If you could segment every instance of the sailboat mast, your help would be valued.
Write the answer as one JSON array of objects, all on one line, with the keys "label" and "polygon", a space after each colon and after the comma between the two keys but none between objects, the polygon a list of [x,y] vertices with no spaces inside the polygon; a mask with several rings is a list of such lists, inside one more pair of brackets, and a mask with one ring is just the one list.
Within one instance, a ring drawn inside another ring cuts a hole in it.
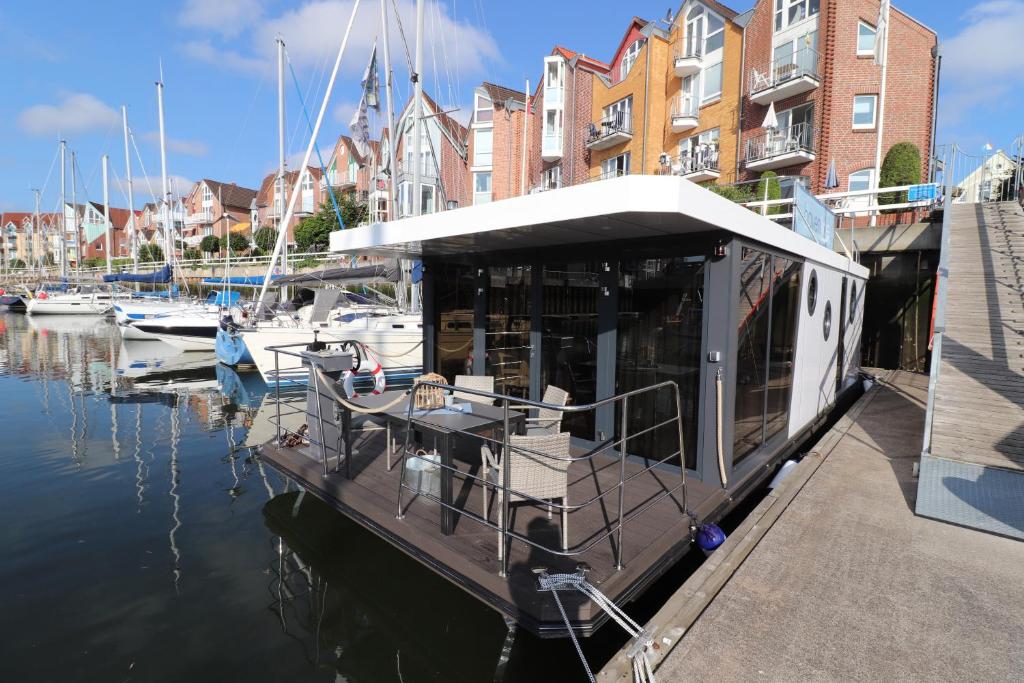
[{"label": "sailboat mast", "polygon": [[129,133],[126,106],[122,105],[122,115],[126,173],[129,216],[131,223],[131,230],[129,236],[129,240],[132,262],[132,272],[136,274],[138,267],[137,231],[136,218],[134,212],[134,204],[133,187],[129,141]]},{"label": "sailboat mast", "polygon": [[160,79],[156,84],[157,88],[158,108],[159,136],[161,164],[161,176],[163,203],[162,210],[166,253],[165,260],[168,265],[172,263],[174,255],[174,244],[170,220],[170,196],[167,173],[166,145],[163,94],[164,84],[161,64],[160,73]]},{"label": "sailboat mast", "polygon": [[422,127],[423,119],[422,102],[423,95],[422,84],[423,48],[424,0],[417,0],[416,31],[416,46],[414,82],[414,102],[413,111],[414,123],[413,134],[414,138],[413,145],[414,160],[413,181],[413,216],[420,216],[422,212],[422,170],[423,166],[422,153]]},{"label": "sailboat mast", "polygon": [[76,164],[76,152],[72,149],[71,156],[72,194],[72,218],[74,242],[74,250],[75,268],[76,274],[80,269],[80,243],[79,224],[76,189],[77,183]]},{"label": "sailboat mast", "polygon": [[103,193],[104,213],[105,235],[106,271],[109,275],[112,271],[111,236],[111,226],[109,206],[109,192],[108,177],[109,155],[102,155],[102,173]]},{"label": "sailboat mast", "polygon": [[393,91],[393,75],[390,60],[389,35],[389,16],[387,10],[387,0],[381,0],[380,6],[381,14],[384,61],[387,116],[389,139],[388,149],[390,169],[388,193],[388,218],[394,221],[397,217],[397,149],[395,131]]},{"label": "sailboat mast", "polygon": [[[278,67],[278,142],[279,162],[277,186],[275,196],[280,199],[278,218],[278,230],[287,233],[287,225],[282,223],[285,200],[286,187],[285,130],[285,87],[284,58],[285,45],[282,36],[276,36]],[[282,246],[281,273],[285,275],[288,273],[287,246],[287,237]]]},{"label": "sailboat mast", "polygon": [[34,228],[32,236],[30,240],[28,240],[29,260],[41,270],[41,263],[38,262],[40,258],[36,251],[35,246],[37,243],[41,245],[45,243],[46,236],[41,227],[40,210],[40,189],[33,189],[35,202],[34,211]]},{"label": "sailboat mast", "polygon": [[67,277],[67,252],[66,245],[67,233],[66,218],[67,214],[66,197],[66,141],[62,139],[60,143],[61,171],[60,170],[61,193],[61,213],[60,230],[58,242],[58,253],[60,260],[61,277]]}]

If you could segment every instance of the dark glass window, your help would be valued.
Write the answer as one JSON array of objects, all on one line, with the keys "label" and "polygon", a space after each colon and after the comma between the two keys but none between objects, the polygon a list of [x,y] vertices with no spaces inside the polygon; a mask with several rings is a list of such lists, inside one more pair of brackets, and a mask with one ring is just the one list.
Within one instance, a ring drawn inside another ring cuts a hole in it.
[{"label": "dark glass window", "polygon": [[[572,404],[592,404],[596,397],[597,359],[597,308],[600,291],[598,275],[600,264],[579,262],[546,265],[543,270],[541,385],[538,392],[541,396],[549,384],[568,391]],[[594,411],[587,411],[580,413],[566,413],[561,428],[583,439],[594,439]]]},{"label": "dark glass window", "polygon": [[827,301],[824,309],[823,328],[823,334],[825,341],[829,340],[832,326],[832,309],[831,302]]},{"label": "dark glass window", "polygon": [[487,313],[485,373],[494,377],[496,392],[520,398],[529,398],[529,374],[531,350],[530,336],[531,324],[531,266],[503,266],[489,268],[490,286]]},{"label": "dark glass window", "polygon": [[771,256],[751,248],[743,248],[741,258],[739,298],[737,303],[738,313],[736,380],[733,463],[739,463],[762,444],[767,372],[766,354],[769,334],[770,308]]},{"label": "dark glass window", "polygon": [[[705,266],[703,258],[668,258],[622,261],[619,272],[616,383],[617,394],[671,380],[679,385],[684,431],[684,446],[687,467],[695,469],[701,354]],[[675,416],[674,394],[666,390],[643,394],[629,401],[627,427],[631,433],[637,433]],[[629,453],[659,460],[678,450],[678,434],[671,423],[629,441]],[[617,438],[621,418],[616,416]]]},{"label": "dark glass window", "polygon": [[454,264],[437,264],[434,281],[437,316],[436,341],[437,371],[453,383],[456,375],[472,373],[473,331],[475,284],[475,271],[472,267]]},{"label": "dark glass window", "polygon": [[812,317],[816,309],[818,283],[816,271],[812,269],[810,274],[810,278],[808,288],[807,300],[808,312]]},{"label": "dark glass window", "polygon": [[794,373],[797,319],[799,310],[801,264],[777,255],[773,260],[773,276],[771,306],[771,328],[766,405],[766,441],[784,429],[788,423],[790,400]]}]

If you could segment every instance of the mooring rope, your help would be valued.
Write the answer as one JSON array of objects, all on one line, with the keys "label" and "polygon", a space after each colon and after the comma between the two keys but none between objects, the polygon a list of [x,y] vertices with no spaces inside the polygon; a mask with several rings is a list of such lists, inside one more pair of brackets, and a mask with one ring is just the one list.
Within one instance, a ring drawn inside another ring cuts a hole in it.
[{"label": "mooring rope", "polygon": [[538,577],[538,590],[551,592],[588,677],[588,680],[594,683],[595,679],[568,618],[557,592],[567,590],[575,590],[586,596],[602,609],[629,634],[634,642],[627,653],[631,660],[635,683],[656,683],[653,671],[647,652],[653,642],[653,636],[627,614],[622,609],[586,580],[585,570],[581,569],[573,574],[550,574],[545,570],[536,570]]},{"label": "mooring rope", "polygon": [[353,412],[369,415],[383,413],[401,404],[413,389],[409,389],[403,392],[394,400],[382,406],[371,409],[351,403],[345,398],[338,394],[334,386],[334,381],[330,378],[319,368],[315,368],[318,378],[327,391],[337,402]]}]

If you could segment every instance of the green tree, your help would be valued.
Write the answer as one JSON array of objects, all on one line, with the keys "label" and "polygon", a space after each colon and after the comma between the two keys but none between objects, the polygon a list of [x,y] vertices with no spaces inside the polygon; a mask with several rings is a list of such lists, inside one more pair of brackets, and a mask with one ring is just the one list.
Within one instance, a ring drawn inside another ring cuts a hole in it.
[{"label": "green tree", "polygon": [[[918,147],[910,142],[901,142],[892,146],[887,153],[882,163],[879,180],[879,187],[891,187],[917,184],[921,182],[921,156]],[[907,201],[907,192],[891,192],[879,194],[879,205],[902,203]]]},{"label": "green tree", "polygon": [[708,190],[725,198],[737,203],[744,203],[754,200],[751,195],[749,189],[743,186],[727,185],[720,185],[710,184],[706,186]]},{"label": "green tree", "polygon": [[13,269],[22,269],[26,267],[25,262],[19,258],[15,258],[10,261],[9,267]]},{"label": "green tree", "polygon": [[265,226],[258,229],[253,236],[253,241],[257,248],[265,252],[271,251],[274,247],[277,239],[277,229]]},{"label": "green tree", "polygon": [[[317,213],[303,220],[295,229],[295,242],[299,252],[312,252],[326,250],[329,244],[329,233],[342,229],[338,220],[338,216],[329,200],[322,203]],[[356,227],[366,221],[369,213],[367,204],[357,199],[354,193],[346,193],[337,197],[339,211],[343,222],[346,228]]]},{"label": "green tree", "polygon": [[199,247],[202,252],[207,253],[212,253],[220,251],[220,240],[214,235],[206,235],[201,241]]},{"label": "green tree", "polygon": [[249,248],[249,242],[245,237],[236,233],[230,233],[229,235],[220,238],[220,243],[221,251],[227,251],[229,243],[228,241],[230,238],[230,250],[232,254],[236,255],[244,251]]},{"label": "green tree", "polygon": [[161,246],[157,244],[143,244],[138,249],[138,257],[141,262],[159,262],[164,260],[164,254]]},{"label": "green tree", "polygon": [[[766,171],[761,176],[756,188],[754,201],[763,201],[767,199],[769,201],[781,199],[781,185],[774,171]],[[766,214],[776,214],[781,213],[782,207],[778,205],[768,206]]]},{"label": "green tree", "polygon": [[182,258],[185,260],[198,260],[202,258],[202,253],[199,249],[193,248],[187,248],[183,251]]}]

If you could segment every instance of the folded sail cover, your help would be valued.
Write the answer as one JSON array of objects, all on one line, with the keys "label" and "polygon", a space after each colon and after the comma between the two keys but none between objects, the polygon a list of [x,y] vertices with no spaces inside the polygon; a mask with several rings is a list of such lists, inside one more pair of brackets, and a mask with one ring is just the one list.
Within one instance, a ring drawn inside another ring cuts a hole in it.
[{"label": "folded sail cover", "polygon": [[[264,280],[264,276],[238,276],[229,278],[217,277],[211,277],[202,279],[202,284],[217,285],[256,286],[261,286]],[[280,276],[273,276],[271,280],[276,280]]]},{"label": "folded sail cover", "polygon": [[274,281],[275,286],[297,284],[321,284],[325,283],[340,284],[357,284],[377,281],[398,282],[399,269],[397,263],[392,261],[386,264],[379,264],[357,267],[342,267],[280,277]]},{"label": "folded sail cover", "polygon": [[109,274],[103,275],[103,282],[110,282],[154,283],[167,283],[172,280],[171,267],[166,265],[162,268],[152,273],[141,273],[135,274],[129,273]]}]

